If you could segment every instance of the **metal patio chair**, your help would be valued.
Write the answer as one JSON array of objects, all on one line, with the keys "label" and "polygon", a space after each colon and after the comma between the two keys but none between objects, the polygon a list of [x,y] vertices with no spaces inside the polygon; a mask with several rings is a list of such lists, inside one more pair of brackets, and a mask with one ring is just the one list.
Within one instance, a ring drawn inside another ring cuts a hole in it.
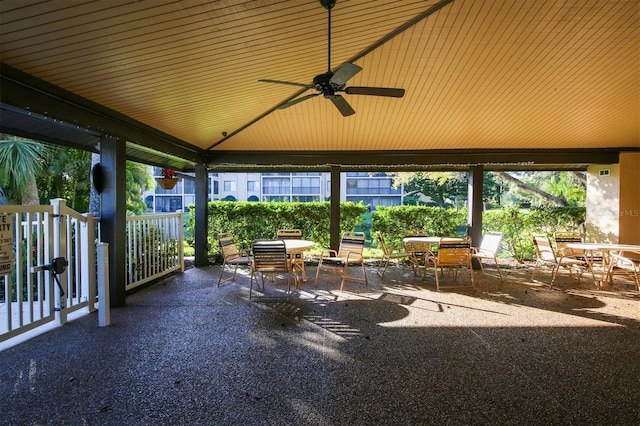
[{"label": "metal patio chair", "polygon": [[[294,269],[300,270],[303,278],[303,281],[307,282],[307,277],[305,268],[304,255],[303,251],[296,251],[291,253],[291,260],[293,264]],[[276,235],[278,239],[302,239],[302,231],[299,229],[278,229]]]},{"label": "metal patio chair", "polygon": [[580,282],[581,275],[590,268],[587,262],[584,258],[581,259],[569,253],[557,253],[552,244],[548,236],[544,234],[533,234],[532,237],[537,259],[532,273],[531,280],[534,281],[536,272],[543,266],[550,266],[552,269],[552,278],[550,284],[551,288],[555,282],[559,268],[562,267],[568,270],[571,276],[573,276],[573,272],[577,272],[577,281]]},{"label": "metal patio chair", "polygon": [[[470,240],[467,236],[466,238],[442,238],[439,244],[437,253],[432,256],[429,260],[433,263],[435,270],[436,285],[437,289],[446,288],[473,287],[474,283],[473,270],[471,264],[471,244]],[[440,276],[444,271],[445,267],[455,273],[456,283],[451,285],[442,286],[440,282]],[[470,284],[457,283],[457,271],[464,269],[469,273],[469,280]]]},{"label": "metal patio chair", "polygon": [[[326,270],[338,273],[341,278],[341,285],[340,290],[342,291],[346,279],[365,282],[368,287],[368,282],[363,255],[365,240],[365,234],[361,232],[345,232],[342,236],[338,252],[329,248],[322,251],[317,269],[315,281],[317,285],[319,275],[322,270]],[[353,275],[348,275],[349,266],[353,264],[361,264],[364,279]]]},{"label": "metal patio chair", "polygon": [[252,269],[249,298],[251,301],[253,284],[254,279],[258,283],[257,275],[260,275],[262,287],[264,290],[264,274],[270,274],[275,279],[277,273],[287,273],[287,295],[289,296],[291,287],[290,284],[290,276],[293,271],[292,263],[287,254],[284,241],[280,239],[276,240],[264,240],[258,239],[253,241],[252,246]]},{"label": "metal patio chair", "polygon": [[[407,251],[403,251],[393,250],[389,248],[382,233],[380,231],[376,231],[376,237],[383,252],[383,256],[380,260],[378,265],[377,272],[381,279],[383,278],[389,264],[393,260],[397,260],[401,262],[404,260],[410,260],[412,253]],[[415,273],[415,267],[414,269],[414,275]]]},{"label": "metal patio chair", "polygon": [[[218,282],[218,287],[222,283],[230,280],[234,281],[239,266],[251,266],[251,257],[248,251],[238,249],[232,234],[228,233],[220,233],[218,236],[218,240],[222,253],[223,261]],[[223,280],[222,278],[226,267],[233,267],[233,275]]]},{"label": "metal patio chair", "polygon": [[472,251],[471,255],[472,259],[477,259],[482,272],[484,273],[484,269],[482,261],[484,259],[490,259],[494,261],[502,283],[504,283],[503,275],[497,260],[497,254],[500,249],[503,236],[502,232],[488,232],[483,236],[480,247],[471,247]]}]

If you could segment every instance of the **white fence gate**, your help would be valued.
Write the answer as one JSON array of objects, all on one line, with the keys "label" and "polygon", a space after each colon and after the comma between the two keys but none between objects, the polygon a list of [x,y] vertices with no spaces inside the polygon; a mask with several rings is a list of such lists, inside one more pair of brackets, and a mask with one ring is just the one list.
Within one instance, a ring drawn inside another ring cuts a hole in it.
[{"label": "white fence gate", "polygon": [[91,311],[95,310],[96,292],[96,260],[95,227],[92,214],[82,215],[67,207],[64,200],[56,199],[48,206],[0,206],[0,236],[0,342],[4,341],[52,321],[64,324],[69,313],[85,308]]},{"label": "white fence gate", "polygon": [[[66,324],[68,314],[83,309],[94,312],[97,299],[97,281],[96,234],[100,232],[91,214],[81,214],[67,207],[65,200],[55,199],[47,206],[0,206],[0,343],[48,323]],[[184,224],[182,212],[167,214],[159,214],[127,217],[127,227],[126,290],[131,289],[175,271],[184,271]]]}]

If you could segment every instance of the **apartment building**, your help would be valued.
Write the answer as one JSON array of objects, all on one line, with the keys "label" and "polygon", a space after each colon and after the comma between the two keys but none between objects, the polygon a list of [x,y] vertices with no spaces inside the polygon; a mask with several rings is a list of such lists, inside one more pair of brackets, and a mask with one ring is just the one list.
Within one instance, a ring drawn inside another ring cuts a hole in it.
[{"label": "apartment building", "polygon": [[[307,202],[329,200],[332,174],[323,172],[310,172],[307,173],[209,173],[209,200]],[[393,188],[393,179],[384,173],[354,172],[343,172],[341,178],[340,200],[345,201],[362,202],[373,210],[379,205],[388,206],[402,205],[403,187]],[[195,202],[195,181],[186,177],[181,179],[173,189],[164,189],[158,186],[153,192],[146,194],[145,198],[149,212],[173,212],[180,209],[186,211],[188,205]],[[155,173],[159,178],[161,169],[156,168]]]}]

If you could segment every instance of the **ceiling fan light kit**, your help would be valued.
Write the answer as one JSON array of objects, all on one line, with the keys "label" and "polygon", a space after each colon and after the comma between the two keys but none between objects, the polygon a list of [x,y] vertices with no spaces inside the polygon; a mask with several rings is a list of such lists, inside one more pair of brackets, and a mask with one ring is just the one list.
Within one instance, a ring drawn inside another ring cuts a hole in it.
[{"label": "ceiling fan light kit", "polygon": [[284,109],[322,94],[323,97],[330,100],[343,116],[349,116],[355,114],[355,110],[351,107],[347,100],[338,93],[341,92],[352,95],[359,95],[393,97],[401,98],[405,95],[405,90],[400,88],[393,88],[360,86],[346,87],[346,82],[363,69],[352,63],[346,62],[339,67],[335,72],[331,72],[331,9],[335,6],[336,0],[320,0],[321,5],[328,11],[328,71],[313,78],[312,84],[306,84],[281,80],[261,79],[258,81],[269,83],[298,86],[307,89],[314,89],[319,93],[308,94],[283,103],[278,105],[277,109]]}]

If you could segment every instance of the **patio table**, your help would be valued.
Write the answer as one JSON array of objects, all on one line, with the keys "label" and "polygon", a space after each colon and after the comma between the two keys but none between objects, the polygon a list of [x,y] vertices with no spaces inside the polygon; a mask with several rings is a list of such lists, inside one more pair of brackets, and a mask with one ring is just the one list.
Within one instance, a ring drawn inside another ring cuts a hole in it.
[{"label": "patio table", "polygon": [[[578,242],[574,243],[566,243],[568,248],[583,250],[588,253],[587,260],[597,287],[601,289],[608,277],[609,263],[611,260],[610,252],[614,251],[618,252],[623,251],[628,251],[640,254],[640,245],[609,243],[603,243]],[[594,252],[602,252],[603,254],[601,262],[602,273],[601,274],[600,280],[596,279],[595,273],[593,268],[594,264]]]},{"label": "patio table", "polygon": [[[438,251],[436,250],[442,238],[435,236],[412,236],[403,238],[403,243],[405,247],[412,245],[419,250],[412,251],[410,246],[407,250],[412,252],[412,259],[414,272],[418,269],[423,269],[422,278],[425,279],[425,274],[428,266],[427,257]],[[421,246],[425,247],[425,251],[420,250]]]},{"label": "patio table", "polygon": [[[296,254],[315,246],[315,242],[310,240],[298,239],[284,239],[285,247],[287,252],[290,256],[291,259],[294,259]],[[307,279],[306,272],[304,266],[304,258],[302,258],[302,265],[296,265],[301,271],[303,279],[306,283]]]},{"label": "patio table", "polygon": [[407,243],[423,243],[438,244],[440,241],[442,237],[428,236],[413,236],[411,237],[407,237],[403,238],[403,242],[406,246]]}]

